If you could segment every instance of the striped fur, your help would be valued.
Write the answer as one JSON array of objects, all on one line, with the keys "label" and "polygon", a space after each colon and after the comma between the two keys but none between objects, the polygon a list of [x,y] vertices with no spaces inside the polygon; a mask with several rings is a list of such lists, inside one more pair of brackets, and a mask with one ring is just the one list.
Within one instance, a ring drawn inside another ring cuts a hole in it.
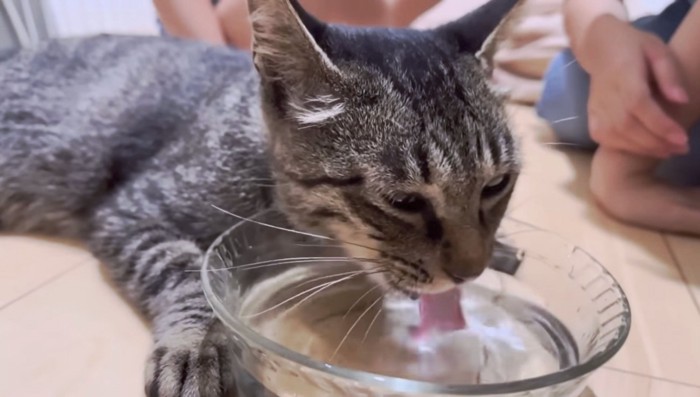
[{"label": "striped fur", "polygon": [[[231,344],[203,296],[198,274],[204,249],[233,222],[213,208],[212,204],[245,217],[273,205],[284,211],[294,227],[317,230],[347,242],[348,252],[390,265],[391,271],[377,279],[389,288],[411,295],[439,290],[482,272],[490,253],[494,235],[520,169],[518,153],[499,100],[489,88],[481,62],[475,55],[516,0],[495,0],[473,14],[437,30],[363,29],[325,25],[303,11],[294,0],[250,0],[255,40],[253,62],[242,52],[172,39],[105,36],[47,43],[38,49],[21,51],[0,62],[0,211],[0,230],[70,236],[86,242],[127,298],[152,322],[155,346],[146,368],[147,396],[222,396],[234,391]],[[259,181],[273,180],[274,189]]]}]

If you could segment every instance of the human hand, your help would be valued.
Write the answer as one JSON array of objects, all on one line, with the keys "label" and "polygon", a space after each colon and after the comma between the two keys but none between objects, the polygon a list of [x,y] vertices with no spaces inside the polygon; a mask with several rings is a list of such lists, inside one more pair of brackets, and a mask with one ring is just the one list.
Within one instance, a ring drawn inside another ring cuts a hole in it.
[{"label": "human hand", "polygon": [[216,8],[216,12],[219,24],[222,28],[225,38],[227,44],[242,50],[250,50],[252,46],[252,32],[250,24],[247,0],[220,0]]},{"label": "human hand", "polygon": [[672,52],[658,37],[635,28],[626,22],[611,16],[603,16],[593,23],[581,45],[583,65],[591,75],[590,95],[588,104],[589,126],[591,137],[602,146],[657,158],[666,158],[672,155],[684,154],[689,150],[687,133],[679,123],[667,114],[662,105],[664,102],[680,104],[688,101],[688,95],[684,87]]}]

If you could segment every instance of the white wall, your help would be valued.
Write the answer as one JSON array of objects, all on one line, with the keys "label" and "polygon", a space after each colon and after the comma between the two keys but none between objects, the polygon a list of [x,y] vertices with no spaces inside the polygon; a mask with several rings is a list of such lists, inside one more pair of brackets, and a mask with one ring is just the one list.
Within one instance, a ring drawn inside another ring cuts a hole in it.
[{"label": "white wall", "polygon": [[[43,19],[40,3],[41,0],[0,0],[0,41],[0,48],[5,48],[14,46],[21,42],[26,43],[31,40],[35,40],[46,37],[46,31],[43,23],[40,23]],[[14,28],[15,25],[19,25],[21,31],[18,33]],[[29,23],[25,18],[25,14],[33,22],[38,23]]]},{"label": "white wall", "polygon": [[152,35],[159,33],[156,21],[156,13],[151,0],[0,0],[0,49],[22,45],[30,45],[50,37],[68,37],[108,33],[119,34]]},{"label": "white wall", "polygon": [[141,34],[150,35],[158,33],[156,21],[156,13],[151,0],[41,0],[46,14],[49,31],[52,37],[63,37],[87,35],[102,33],[127,34]]}]

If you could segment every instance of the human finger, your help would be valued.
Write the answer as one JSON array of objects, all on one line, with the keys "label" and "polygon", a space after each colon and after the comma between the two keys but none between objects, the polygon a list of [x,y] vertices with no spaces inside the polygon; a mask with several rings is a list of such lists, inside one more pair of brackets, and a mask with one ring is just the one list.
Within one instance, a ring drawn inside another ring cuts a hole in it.
[{"label": "human finger", "polygon": [[679,103],[685,103],[689,100],[687,92],[684,86],[682,78],[672,53],[669,50],[666,44],[655,38],[642,47],[650,67],[652,76],[663,96],[669,101]]},{"label": "human finger", "polygon": [[637,89],[632,100],[630,109],[632,113],[645,128],[645,130],[666,141],[675,151],[682,152],[687,151],[688,141],[688,137],[684,128],[674,119],[666,113],[652,96],[650,91],[645,87]]}]

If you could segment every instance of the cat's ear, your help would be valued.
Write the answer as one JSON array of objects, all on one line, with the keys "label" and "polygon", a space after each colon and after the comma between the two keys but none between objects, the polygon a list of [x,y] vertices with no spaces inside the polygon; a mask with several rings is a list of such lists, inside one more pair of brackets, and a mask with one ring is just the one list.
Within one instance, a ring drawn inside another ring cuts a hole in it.
[{"label": "cat's ear", "polygon": [[493,59],[498,41],[515,17],[515,9],[525,1],[521,0],[490,0],[473,11],[457,20],[448,23],[435,29],[435,33],[443,40],[455,47],[460,54],[470,54],[478,57],[489,71],[492,67]]},{"label": "cat's ear", "polygon": [[301,85],[336,78],[340,75],[340,72],[319,45],[319,41],[326,31],[327,25],[306,12],[299,4],[297,0],[248,0],[248,3],[253,34],[253,56],[256,67],[264,83],[274,82],[296,89]]}]

